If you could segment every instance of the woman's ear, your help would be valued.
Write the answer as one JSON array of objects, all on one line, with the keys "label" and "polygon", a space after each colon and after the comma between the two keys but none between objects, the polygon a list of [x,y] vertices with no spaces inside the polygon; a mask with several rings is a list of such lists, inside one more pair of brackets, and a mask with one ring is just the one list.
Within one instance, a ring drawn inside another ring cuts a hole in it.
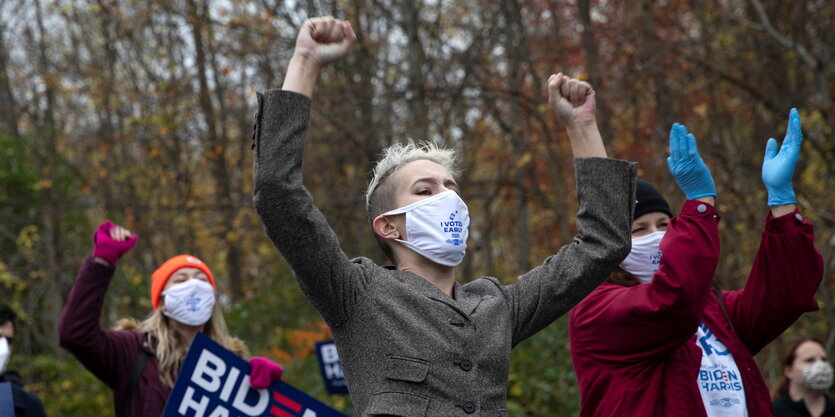
[{"label": "woman's ear", "polygon": [[392,217],[380,215],[375,218],[372,223],[372,227],[376,235],[384,239],[400,239],[401,235]]}]

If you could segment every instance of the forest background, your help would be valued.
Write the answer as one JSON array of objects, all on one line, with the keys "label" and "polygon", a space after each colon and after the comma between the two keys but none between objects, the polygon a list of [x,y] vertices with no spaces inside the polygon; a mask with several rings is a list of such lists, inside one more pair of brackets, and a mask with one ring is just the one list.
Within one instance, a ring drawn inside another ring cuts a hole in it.
[{"label": "forest background", "polygon": [[[816,224],[816,244],[826,263],[825,279],[817,295],[822,310],[807,314],[757,357],[769,383],[780,376],[776,352],[787,339],[806,334],[823,339],[830,354],[835,340],[833,264],[835,260],[835,103],[835,3],[825,0],[633,0],[178,0],[4,0],[0,8],[0,299],[21,313],[12,363],[53,416],[113,415],[109,390],[56,344],[56,322],[82,259],[91,253],[91,233],[103,219],[113,219],[140,234],[138,246],[120,262],[107,297],[103,325],[111,328],[119,317],[145,317],[150,311],[149,274],[168,257],[185,252],[204,258],[218,278],[229,328],[248,343],[253,354],[266,355],[286,365],[285,380],[350,414],[350,399],[325,394],[312,346],[329,337],[328,330],[297,289],[291,271],[265,235],[252,205],[251,141],[257,91],[280,87],[299,26],[306,17],[329,15],[350,19],[359,39],[348,58],[323,72],[317,89],[304,168],[305,181],[350,256],[369,255],[382,262],[365,219],[362,197],[372,163],[385,145],[408,138],[429,139],[460,150],[466,174],[459,180],[473,219],[467,257],[459,269],[461,282],[487,274],[509,283],[572,239],[577,208],[571,155],[566,136],[547,107],[545,85],[548,75],[561,70],[589,80],[598,92],[598,118],[610,156],[640,162],[639,175],[658,184],[676,210],[683,200],[665,166],[668,132],[673,121],[687,124],[717,182],[723,252],[716,276],[724,289],[742,288],[756,251],[767,207],[759,172],[767,138],[783,138],[790,107],[800,109],[805,140],[794,182],[802,212]],[[510,415],[559,416],[577,414],[579,397],[568,351],[566,317],[514,350],[508,396]]]}]

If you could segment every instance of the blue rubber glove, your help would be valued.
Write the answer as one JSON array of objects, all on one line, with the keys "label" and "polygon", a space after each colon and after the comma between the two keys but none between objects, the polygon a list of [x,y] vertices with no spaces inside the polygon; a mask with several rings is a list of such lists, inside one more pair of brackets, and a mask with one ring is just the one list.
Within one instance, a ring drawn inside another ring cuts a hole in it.
[{"label": "blue rubber glove", "polygon": [[791,108],[786,135],[778,154],[777,148],[778,144],[774,138],[770,138],[767,142],[762,169],[762,179],[768,192],[768,207],[797,203],[792,184],[793,175],[799,157],[802,141],[802,135],[800,118],[796,108]]},{"label": "blue rubber glove", "polygon": [[684,124],[674,123],[669,136],[670,155],[667,159],[667,164],[670,171],[679,187],[685,193],[687,200],[716,195],[715,183],[707,167],[698,152],[695,136],[689,134]]}]

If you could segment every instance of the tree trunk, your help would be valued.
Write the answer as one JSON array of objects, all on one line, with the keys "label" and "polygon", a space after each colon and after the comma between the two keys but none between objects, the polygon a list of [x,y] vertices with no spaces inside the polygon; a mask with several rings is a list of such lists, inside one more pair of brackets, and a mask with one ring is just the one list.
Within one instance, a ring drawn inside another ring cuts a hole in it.
[{"label": "tree trunk", "polygon": [[[207,10],[208,6],[205,2],[198,7],[195,0],[188,0],[189,21],[192,27],[192,33],[195,51],[199,86],[199,104],[207,129],[209,148],[207,152],[209,157],[215,182],[216,204],[220,207],[219,211],[221,216],[218,237],[226,245],[226,271],[229,277],[229,282],[233,301],[243,299],[243,279],[238,241],[234,223],[236,212],[231,200],[231,179],[228,171],[226,153],[228,146],[228,139],[224,128],[218,129],[217,115],[212,102],[211,91],[208,82],[209,64],[206,51],[207,45],[203,37],[203,21],[208,19]],[[222,85],[215,85],[215,89],[221,89]],[[223,94],[218,91],[218,97],[223,98]],[[212,68],[213,72],[217,72],[219,68]]]}]

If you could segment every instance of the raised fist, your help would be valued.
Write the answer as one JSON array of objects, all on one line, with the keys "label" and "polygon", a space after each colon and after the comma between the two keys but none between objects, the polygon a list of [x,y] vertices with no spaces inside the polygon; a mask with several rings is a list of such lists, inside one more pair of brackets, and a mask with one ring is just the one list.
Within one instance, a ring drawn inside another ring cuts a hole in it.
[{"label": "raised fist", "polygon": [[353,44],[357,39],[350,22],[328,16],[307,19],[302,25],[296,40],[295,53],[300,54],[310,59],[321,67],[345,57]]},{"label": "raised fist", "polygon": [[122,227],[114,224],[106,219],[97,229],[94,233],[93,238],[94,246],[93,257],[104,259],[112,265],[113,265],[127,252],[135,245],[138,239],[137,235]]},{"label": "raised fist", "polygon": [[548,82],[549,101],[549,105],[567,127],[570,128],[582,123],[596,123],[595,114],[595,92],[591,85],[587,82],[569,77],[561,73],[551,75]]}]

